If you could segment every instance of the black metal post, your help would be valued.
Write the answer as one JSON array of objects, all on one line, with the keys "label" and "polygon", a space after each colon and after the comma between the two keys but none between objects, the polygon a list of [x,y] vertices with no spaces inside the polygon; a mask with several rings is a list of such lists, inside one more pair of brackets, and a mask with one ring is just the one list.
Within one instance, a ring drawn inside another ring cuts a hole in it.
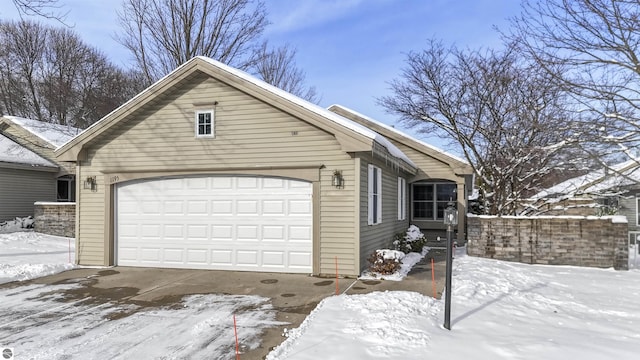
[{"label": "black metal post", "polygon": [[451,298],[452,276],[452,235],[453,231],[451,223],[447,227],[447,235],[446,258],[446,270],[445,293],[445,312],[444,327],[449,330],[451,330],[450,318],[451,306]]}]

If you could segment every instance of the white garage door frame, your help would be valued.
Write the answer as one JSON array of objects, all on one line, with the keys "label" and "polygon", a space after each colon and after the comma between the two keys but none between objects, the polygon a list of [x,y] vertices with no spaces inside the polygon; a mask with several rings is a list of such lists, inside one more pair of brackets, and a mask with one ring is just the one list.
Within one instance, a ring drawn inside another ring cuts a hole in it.
[{"label": "white garage door frame", "polygon": [[313,273],[313,183],[308,181],[278,177],[229,175],[200,175],[196,176],[164,177],[123,182],[116,185],[114,204],[114,259],[117,266],[134,266],[302,273]]}]

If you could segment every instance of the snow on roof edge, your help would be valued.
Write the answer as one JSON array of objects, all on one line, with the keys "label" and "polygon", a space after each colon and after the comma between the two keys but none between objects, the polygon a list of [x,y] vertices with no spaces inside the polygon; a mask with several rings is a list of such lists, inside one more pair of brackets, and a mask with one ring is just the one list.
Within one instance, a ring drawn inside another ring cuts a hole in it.
[{"label": "snow on roof edge", "polygon": [[372,118],[340,104],[332,104],[327,108],[336,107],[352,113],[357,116],[361,117],[378,125],[400,136],[403,136],[417,142],[418,143],[435,151],[450,157],[456,160],[465,164],[469,165],[468,161],[456,155],[450,153],[431,144],[429,144],[393,127]]},{"label": "snow on roof edge", "polygon": [[[41,133],[34,130],[31,124],[27,124],[30,122],[34,122],[38,121],[49,126],[48,130],[52,130],[61,135],[65,137],[70,137],[65,142],[70,140],[82,132],[82,130],[74,127],[51,123],[42,122],[38,120],[21,117],[17,116],[7,115],[2,115],[2,117],[10,121],[16,125],[24,129],[30,133],[52,145],[57,148],[58,146],[55,140],[48,138]],[[63,132],[62,127],[63,127],[76,132],[76,135],[70,135]]]},{"label": "snow on roof edge", "polygon": [[29,165],[27,166],[38,167],[59,168],[56,164],[41,156],[24,146],[19,144],[7,137],[0,134],[0,148],[3,152],[0,155],[0,162],[10,164]]}]

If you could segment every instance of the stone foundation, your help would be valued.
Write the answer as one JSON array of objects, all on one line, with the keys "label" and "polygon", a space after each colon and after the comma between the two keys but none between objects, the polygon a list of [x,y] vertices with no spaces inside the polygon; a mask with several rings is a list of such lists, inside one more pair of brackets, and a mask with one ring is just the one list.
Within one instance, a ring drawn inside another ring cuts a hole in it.
[{"label": "stone foundation", "polygon": [[468,220],[468,237],[467,250],[469,255],[532,264],[567,265],[604,268],[612,267],[619,270],[628,270],[628,225],[625,217],[616,216],[600,217],[558,216],[523,217],[506,216],[502,217],[469,215]]},{"label": "stone foundation", "polygon": [[75,203],[38,202],[34,203],[34,231],[41,233],[58,236],[70,237],[75,238],[75,222],[76,208]]}]

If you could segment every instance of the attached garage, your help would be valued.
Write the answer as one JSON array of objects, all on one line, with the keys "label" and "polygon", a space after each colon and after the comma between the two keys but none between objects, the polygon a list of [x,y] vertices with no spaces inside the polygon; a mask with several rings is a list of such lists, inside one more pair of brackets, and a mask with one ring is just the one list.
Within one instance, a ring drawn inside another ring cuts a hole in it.
[{"label": "attached garage", "polygon": [[[393,235],[408,228],[406,184],[425,178],[451,179],[434,171],[436,162],[452,172],[446,158],[436,158],[405,145],[414,141],[390,131],[382,134],[345,117],[296,97],[245,73],[206,57],[195,57],[157,82],[56,150],[57,159],[76,163],[77,207],[76,211],[77,263],[83,265],[110,265],[301,273],[325,276],[358,276],[372,250],[387,247]],[[418,160],[429,157],[424,171],[404,152],[405,148]],[[378,214],[375,222],[369,222],[369,210]],[[374,177],[366,171],[375,167]]]},{"label": "attached garage", "polygon": [[237,270],[300,273],[312,273],[313,224],[312,187],[311,182],[272,177],[230,176],[192,176],[190,177],[164,178],[124,182],[116,186],[115,246],[116,265],[131,266]]}]

